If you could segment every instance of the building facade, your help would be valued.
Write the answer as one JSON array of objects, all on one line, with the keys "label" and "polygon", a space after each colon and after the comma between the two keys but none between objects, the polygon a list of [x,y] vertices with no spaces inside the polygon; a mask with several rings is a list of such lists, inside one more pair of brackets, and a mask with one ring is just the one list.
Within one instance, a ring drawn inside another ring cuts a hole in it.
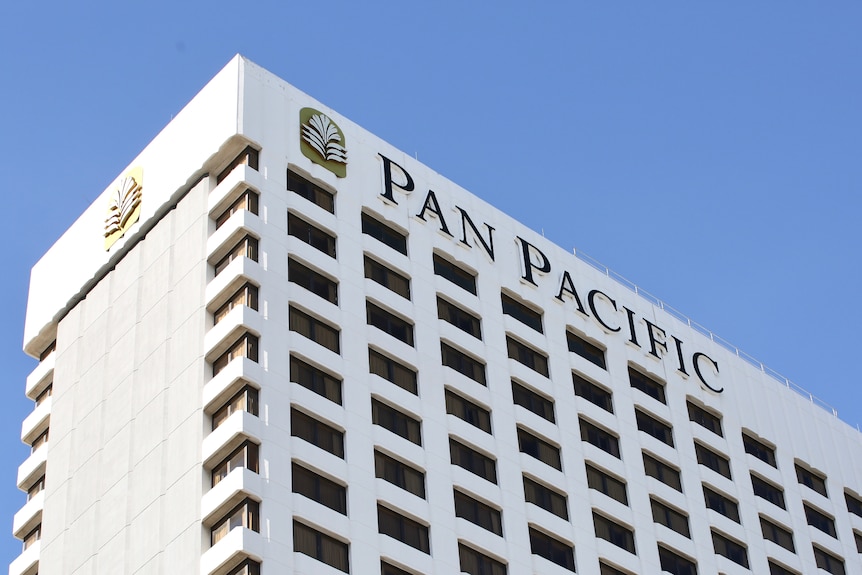
[{"label": "building facade", "polygon": [[18,484],[28,499],[14,518],[13,533],[25,543],[9,575],[191,573],[210,575],[298,573],[523,575],[577,573],[621,574],[862,573],[862,435],[685,320],[534,232],[239,55],[208,84],[49,250],[32,271],[23,347],[40,361],[25,383],[35,409],[23,422],[22,439],[34,449],[18,469]]}]

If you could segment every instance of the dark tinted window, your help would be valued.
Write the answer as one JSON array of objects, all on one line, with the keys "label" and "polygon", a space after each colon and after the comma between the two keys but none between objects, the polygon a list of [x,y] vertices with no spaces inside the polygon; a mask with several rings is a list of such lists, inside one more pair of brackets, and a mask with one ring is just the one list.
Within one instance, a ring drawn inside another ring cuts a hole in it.
[{"label": "dark tinted window", "polygon": [[336,239],[335,237],[292,213],[288,213],[288,234],[299,239],[331,257],[336,258]]},{"label": "dark tinted window", "polygon": [[446,407],[447,413],[451,414],[490,434],[491,432],[491,420],[490,411],[467,399],[447,389],[445,393]]},{"label": "dark tinted window", "polygon": [[434,273],[439,276],[444,278],[465,290],[475,295],[477,293],[476,284],[476,278],[472,273],[441,257],[434,253],[433,262]]},{"label": "dark tinted window", "polygon": [[382,222],[367,214],[363,213],[361,218],[362,222],[362,232],[376,239],[386,245],[407,256],[407,239],[405,235],[395,230]]},{"label": "dark tinted window", "polygon": [[369,368],[370,372],[377,375],[414,394],[418,394],[417,377],[416,372],[404,365],[372,349],[369,349]]},{"label": "dark tinted window", "polygon": [[385,287],[406,299],[410,299],[410,280],[406,277],[388,267],[374,259],[364,256],[364,269],[365,277]]},{"label": "dark tinted window", "polygon": [[501,512],[497,509],[479,501],[456,489],[454,495],[455,512],[457,517],[463,518],[481,527],[498,535],[502,535],[502,525]]},{"label": "dark tinted window", "polygon": [[547,356],[512,338],[507,335],[507,345],[508,357],[524,365],[546,377],[549,375]]},{"label": "dark tinted window", "polygon": [[605,353],[603,349],[589,342],[583,338],[569,331],[566,332],[569,351],[580,356],[603,369],[606,369]]},{"label": "dark tinted window", "polygon": [[287,189],[310,201],[327,211],[334,214],[334,195],[328,191],[306,179],[291,170],[287,170]]},{"label": "dark tinted window", "polygon": [[618,458],[620,457],[619,442],[617,437],[593,424],[581,419],[580,424],[581,439]]},{"label": "dark tinted window", "polygon": [[512,383],[513,399],[515,404],[524,407],[530,411],[551,422],[555,422],[554,411],[554,402],[513,380]]},{"label": "dark tinted window", "polygon": [[449,345],[441,341],[441,353],[443,365],[447,366],[472,379],[483,385],[486,385],[485,368],[484,364]]},{"label": "dark tinted window", "polygon": [[290,381],[297,383],[310,390],[340,405],[342,403],[341,380],[291,355],[290,362]]},{"label": "dark tinted window", "polygon": [[501,294],[502,304],[502,309],[503,313],[516,319],[540,333],[543,333],[542,320],[542,314],[525,305],[513,298],[505,294]]},{"label": "dark tinted window", "polygon": [[367,323],[387,333],[411,346],[414,346],[414,336],[413,325],[405,320],[389,312],[370,302],[367,302]]},{"label": "dark tinted window", "polygon": [[631,386],[639,390],[661,402],[666,404],[664,385],[652,378],[630,367],[628,371]]},{"label": "dark tinted window", "polygon": [[332,303],[338,305],[338,300],[337,283],[314,270],[294,260],[289,259],[288,264],[288,280],[292,283],[296,284]]},{"label": "dark tinted window", "polygon": [[442,298],[437,297],[438,318],[447,322],[478,339],[482,339],[481,330],[481,323],[479,318]]},{"label": "dark tinted window", "polygon": [[567,501],[566,496],[552,489],[525,476],[523,480],[526,501],[534,504],[564,519],[568,520]]},{"label": "dark tinted window", "polygon": [[600,407],[611,413],[614,413],[611,392],[589,381],[577,374],[572,372],[575,394]]}]

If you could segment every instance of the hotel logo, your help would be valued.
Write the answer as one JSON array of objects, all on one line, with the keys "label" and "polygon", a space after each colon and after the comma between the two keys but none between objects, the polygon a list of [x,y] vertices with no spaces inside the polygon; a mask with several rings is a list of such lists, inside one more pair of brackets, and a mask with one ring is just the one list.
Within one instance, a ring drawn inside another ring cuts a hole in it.
[{"label": "hotel logo", "polygon": [[302,153],[313,162],[324,167],[340,178],[346,177],[347,152],[345,146],[346,142],[343,133],[336,123],[326,115],[312,108],[302,108],[300,112],[300,145]]},{"label": "hotel logo", "polygon": [[104,241],[105,250],[109,250],[114,243],[121,238],[130,227],[139,220],[142,196],[142,185],[143,179],[141,167],[135,167],[130,170],[117,182],[109,197],[109,202],[104,232],[105,243]]}]

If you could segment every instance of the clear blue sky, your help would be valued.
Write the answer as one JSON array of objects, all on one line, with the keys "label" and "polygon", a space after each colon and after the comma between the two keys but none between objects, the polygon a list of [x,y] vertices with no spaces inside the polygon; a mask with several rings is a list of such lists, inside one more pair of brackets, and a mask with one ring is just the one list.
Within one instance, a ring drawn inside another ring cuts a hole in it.
[{"label": "clear blue sky", "polygon": [[0,145],[0,181],[5,199],[0,229],[7,252],[0,339],[6,394],[0,410],[0,570],[21,551],[10,534],[12,517],[26,499],[15,487],[16,470],[29,451],[18,439],[21,421],[33,407],[23,394],[25,378],[36,362],[20,352],[29,269],[71,223],[206,82],[238,51],[560,244],[584,251],[838,408],[844,421],[862,424],[862,388],[859,375],[862,261],[862,104],[862,3],[837,0],[826,2],[455,2],[297,2],[281,0],[252,2],[147,2],[134,8],[128,3],[10,2],[0,22],[0,108],[4,115]]}]

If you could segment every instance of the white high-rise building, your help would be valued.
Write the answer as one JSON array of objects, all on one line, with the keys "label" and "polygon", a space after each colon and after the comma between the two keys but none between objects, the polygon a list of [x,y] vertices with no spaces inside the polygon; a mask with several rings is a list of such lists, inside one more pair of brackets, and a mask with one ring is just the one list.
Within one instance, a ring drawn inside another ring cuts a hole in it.
[{"label": "white high-rise building", "polygon": [[159,574],[451,574],[765,574],[862,573],[862,434],[694,325],[536,233],[259,67],[236,56],[118,176],[33,268],[24,338],[25,352],[42,359],[25,383],[35,409],[23,422],[22,439],[34,449],[18,470],[18,487],[29,494],[12,527],[25,548],[9,568],[10,575]]}]

